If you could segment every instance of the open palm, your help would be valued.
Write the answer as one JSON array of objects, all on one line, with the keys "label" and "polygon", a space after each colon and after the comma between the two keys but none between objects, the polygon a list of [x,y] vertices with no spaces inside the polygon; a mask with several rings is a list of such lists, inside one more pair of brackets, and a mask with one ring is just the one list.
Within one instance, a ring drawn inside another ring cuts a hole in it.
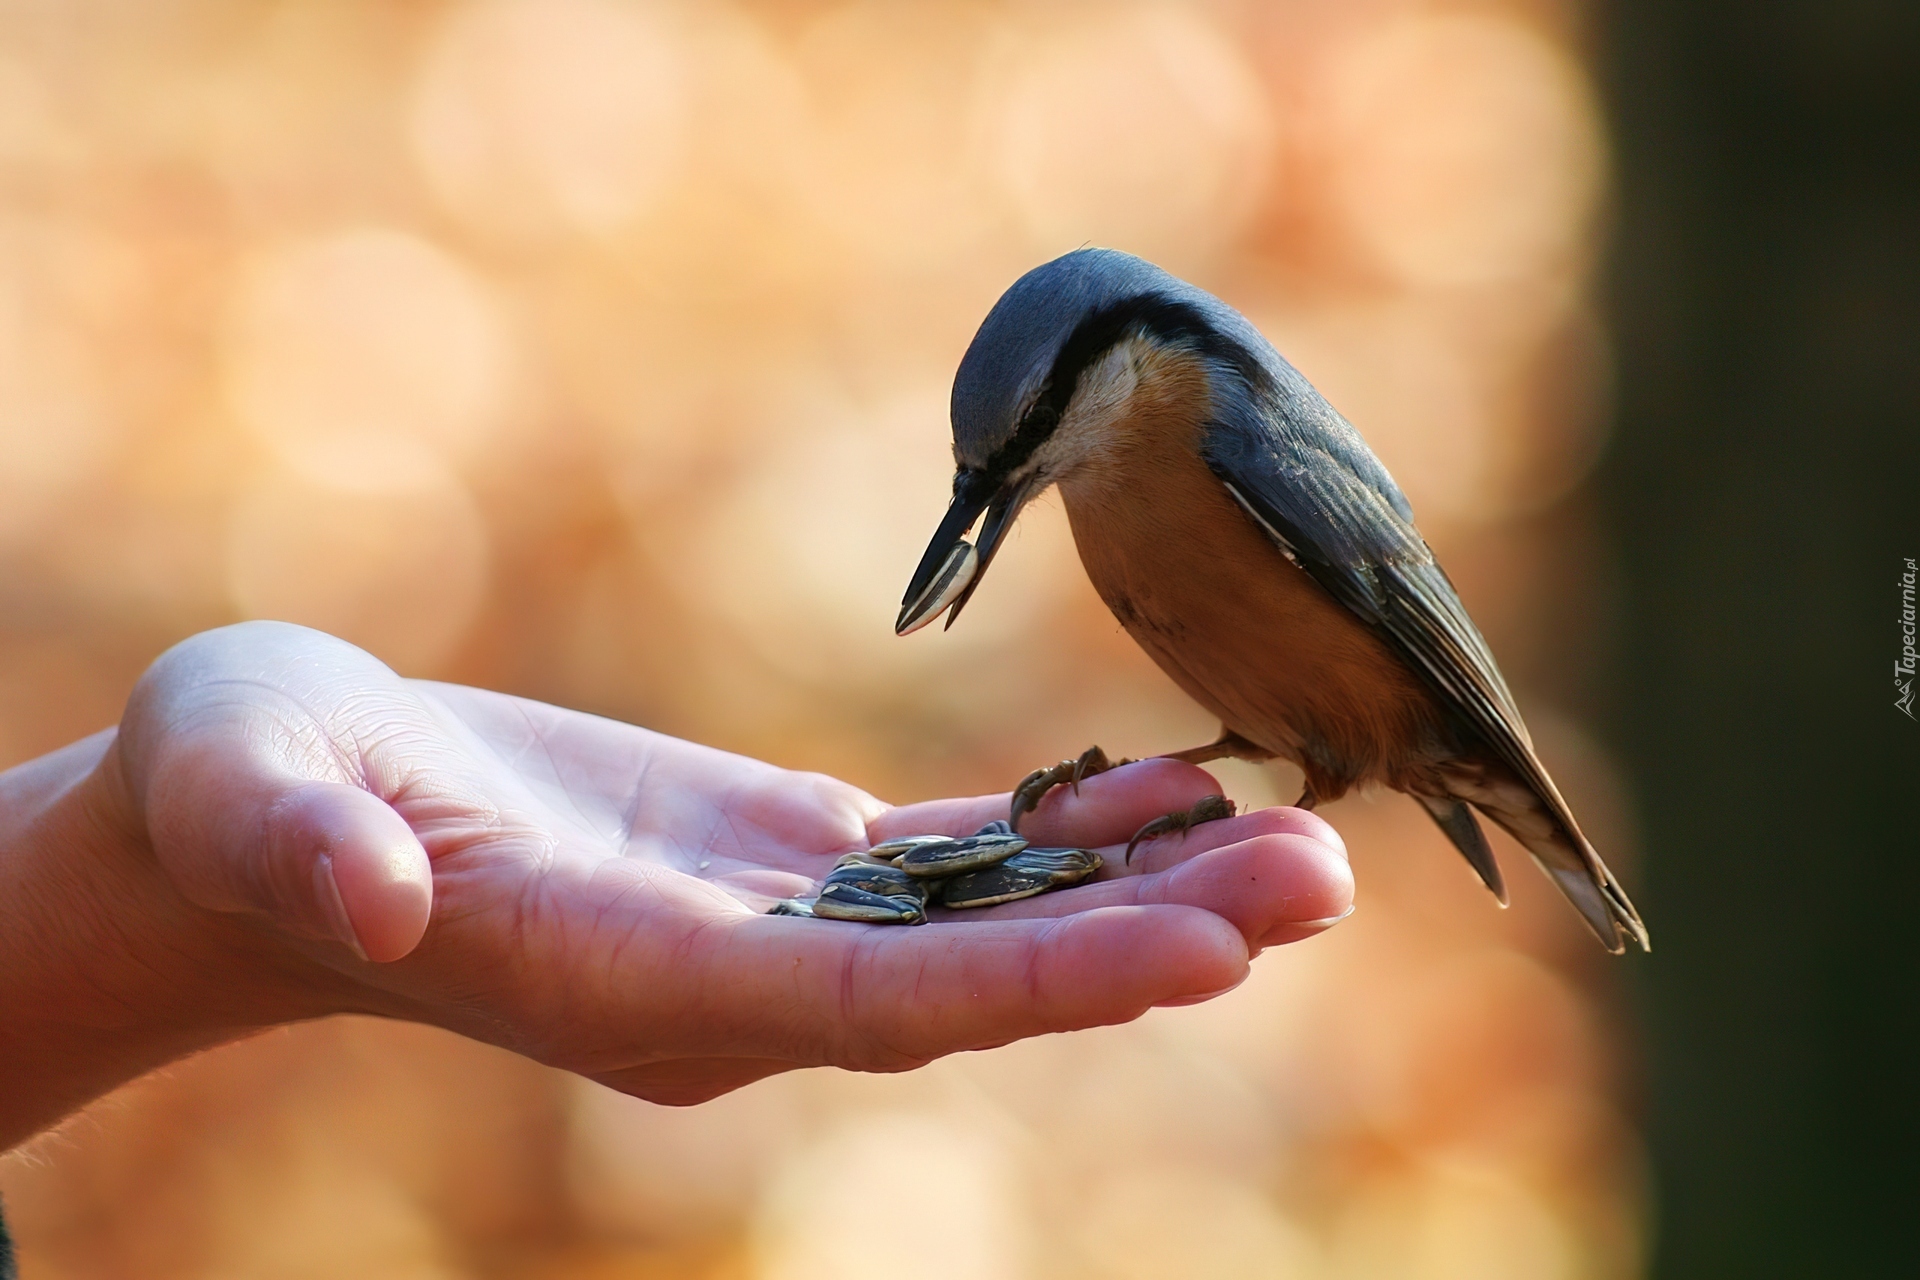
[{"label": "open palm", "polygon": [[470,688],[404,680],[347,643],[284,624],[249,624],[201,636],[166,655],[143,680],[103,769],[116,771],[129,813],[182,898],[216,919],[278,1004],[259,1021],[355,1010],[436,1023],[662,1102],[695,1102],[774,1072],[813,1064],[888,1071],[1038,1033],[1124,1021],[1157,1004],[1190,1002],[1233,987],[1261,947],[1308,936],[1348,909],[1352,884],[1336,834],[1300,810],[1263,810],[1144,847],[1129,869],[1116,849],[1143,822],[1218,789],[1202,770],[1167,760],[1125,767],[1053,796],[1024,825],[1038,842],[1108,848],[1101,880],[1053,894],[903,929],[762,914],[773,899],[809,891],[840,854],[897,834],[970,832],[1007,810],[1004,795],[891,807],[833,778],[789,771],[593,716]]}]

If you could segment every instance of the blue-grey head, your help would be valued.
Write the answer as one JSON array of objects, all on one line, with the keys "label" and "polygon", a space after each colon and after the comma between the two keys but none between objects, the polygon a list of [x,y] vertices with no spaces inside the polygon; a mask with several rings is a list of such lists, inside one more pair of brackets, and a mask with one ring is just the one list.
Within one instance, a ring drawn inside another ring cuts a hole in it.
[{"label": "blue-grey head", "polygon": [[[1016,281],[989,312],[960,364],[952,394],[952,429],[956,468],[952,502],[909,585],[895,628],[900,635],[919,628],[947,610],[949,627],[978,585],[1019,509],[1084,459],[1090,444],[1126,408],[1141,355],[1174,348],[1195,353],[1216,376],[1208,382],[1244,395],[1285,367],[1259,333],[1238,313],[1210,295],[1129,254],[1085,248],[1039,266]],[[976,547],[965,537],[984,513],[985,521]]]}]

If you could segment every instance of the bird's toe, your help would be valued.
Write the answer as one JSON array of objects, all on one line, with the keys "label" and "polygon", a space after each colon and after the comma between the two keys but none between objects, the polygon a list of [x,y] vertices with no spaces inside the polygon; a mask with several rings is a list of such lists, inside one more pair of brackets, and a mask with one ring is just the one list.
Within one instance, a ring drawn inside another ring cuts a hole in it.
[{"label": "bird's toe", "polygon": [[1183,833],[1196,824],[1234,817],[1238,809],[1234,802],[1221,795],[1211,795],[1204,798],[1187,810],[1164,815],[1143,825],[1129,841],[1124,861],[1129,864],[1137,845],[1161,836],[1178,832]]},{"label": "bird's toe", "polygon": [[1063,760],[1052,766],[1035,770],[1024,778],[1013,790],[1009,824],[1016,829],[1022,816],[1036,809],[1045,795],[1055,787],[1063,784],[1071,786],[1076,793],[1083,780],[1132,761],[1112,761],[1098,745],[1093,745],[1075,759]]}]

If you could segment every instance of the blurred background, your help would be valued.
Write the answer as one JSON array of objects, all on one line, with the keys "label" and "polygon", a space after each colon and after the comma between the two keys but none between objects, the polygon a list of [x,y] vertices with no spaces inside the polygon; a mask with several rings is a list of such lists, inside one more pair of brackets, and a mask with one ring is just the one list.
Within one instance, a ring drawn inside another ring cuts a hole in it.
[{"label": "blurred background", "polygon": [[[1911,792],[1914,733],[1887,743],[1872,777],[1805,757],[1852,697],[1879,732],[1899,559],[1830,533],[1858,467],[1827,472],[1826,507],[1788,496],[1830,420],[1739,376],[1790,377],[1792,346],[1712,344],[1702,327],[1764,312],[1778,295],[1743,273],[1765,238],[1726,250],[1713,228],[1778,194],[1779,151],[1754,141],[1749,189],[1713,163],[1745,125],[1694,100],[1696,83],[1772,120],[1771,57],[1859,86],[1901,64],[1829,62],[1772,6],[1773,41],[1732,42],[1650,0],[1231,0],[1189,4],[574,0],[22,2],[0,6],[0,758],[11,765],[112,722],[143,666],[179,637],[244,617],[288,618],[344,635],[405,673],[499,687],[851,780],[891,801],[996,789],[1092,742],[1135,756],[1200,742],[1215,727],[1136,651],[1085,584],[1056,498],[1030,509],[960,628],[896,640],[893,610],[948,494],[947,389],[975,325],[1021,271],[1087,241],[1137,251],[1236,304],[1360,427],[1401,483],[1518,693],[1549,767],[1648,913],[1661,954],[1610,961],[1509,841],[1515,906],[1499,912],[1418,808],[1391,793],[1330,806],[1357,863],[1359,912],[1330,935],[1267,955],[1245,987],[1206,1006],[944,1061],[902,1078],[801,1072],[684,1112],[654,1107],[426,1028],[344,1019],[268,1033],[132,1084],[0,1165],[27,1277],[761,1278],[1240,1277],[1522,1280],[1875,1272],[1868,1218],[1806,1259],[1853,1257],[1864,1270],[1788,1264],[1809,1187],[1842,1213],[1908,1198],[1888,1053],[1818,1119],[1792,1121],[1848,1015],[1893,1016],[1866,993],[1838,1013],[1781,961],[1764,987],[1738,964],[1802,928],[1838,944],[1862,884],[1803,903],[1777,800]],[[1894,210],[1858,231],[1883,254],[1823,298],[1836,325],[1799,336],[1848,353],[1847,322],[1876,336],[1868,371],[1896,389],[1916,229]],[[1793,573],[1827,587],[1777,639],[1739,611],[1771,585],[1739,530],[1754,513]],[[1828,698],[1753,699],[1858,634],[1862,659]],[[1218,776],[1243,803],[1291,800],[1298,775],[1226,763]],[[1909,400],[1866,393],[1847,422],[1880,423],[1896,456]],[[937,1184],[950,1207],[925,1220],[886,1207],[892,1190]],[[1701,778],[1742,799],[1743,827],[1699,816]],[[1731,725],[1753,753],[1786,721],[1799,751],[1728,763]],[[1782,1038],[1809,1048],[1776,1090],[1763,1058]],[[1876,538],[1914,511],[1906,489],[1883,489]],[[1725,289],[1680,290],[1693,256],[1718,262]],[[1913,831],[1891,822],[1850,833],[1879,856]]]}]

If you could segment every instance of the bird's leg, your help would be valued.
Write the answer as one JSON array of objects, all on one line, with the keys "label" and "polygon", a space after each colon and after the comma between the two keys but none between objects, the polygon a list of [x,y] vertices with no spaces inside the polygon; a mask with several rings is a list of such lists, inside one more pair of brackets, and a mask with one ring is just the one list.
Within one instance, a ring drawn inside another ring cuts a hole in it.
[{"label": "bird's leg", "polygon": [[[1132,853],[1139,844],[1165,834],[1186,831],[1195,824],[1235,816],[1236,805],[1222,795],[1206,796],[1190,809],[1161,817],[1141,826],[1129,843],[1125,860],[1130,863]],[[1273,759],[1277,755],[1223,726],[1221,736],[1212,743],[1159,757],[1178,760],[1197,765],[1223,758],[1233,758],[1260,764]]]},{"label": "bird's leg", "polygon": [[1013,791],[1009,822],[1010,827],[1016,830],[1023,815],[1034,810],[1049,790],[1061,784],[1068,784],[1077,792],[1079,784],[1083,779],[1132,762],[1128,760],[1111,761],[1099,746],[1090,747],[1076,759],[1064,760],[1053,766],[1031,772]]},{"label": "bird's leg", "polygon": [[[1129,864],[1135,847],[1145,841],[1176,831],[1183,833],[1195,824],[1235,816],[1235,803],[1220,796],[1210,796],[1204,798],[1189,810],[1155,819],[1139,829],[1129,843],[1125,859]],[[1274,753],[1268,752],[1228,731],[1219,742],[1166,757],[1198,763],[1227,756],[1258,762],[1274,758]],[[1311,811],[1319,799],[1312,782],[1303,783],[1303,791],[1293,807]]]},{"label": "bird's leg", "polygon": [[[1097,744],[1078,757],[1031,773],[1014,789],[1008,825],[1016,830],[1021,816],[1036,809],[1041,799],[1054,787],[1066,783],[1077,789],[1080,780],[1132,762],[1126,759],[1111,761]],[[1189,810],[1167,815],[1146,824],[1134,835],[1126,854],[1129,862],[1134,848],[1144,841],[1176,831],[1183,832],[1193,825],[1235,815],[1235,805],[1223,796],[1207,796]],[[1196,765],[1223,758],[1235,758],[1259,764],[1275,758],[1275,754],[1223,726],[1220,738],[1206,745],[1153,757],[1157,759],[1173,759]],[[1310,787],[1302,807],[1310,807],[1312,800]]]},{"label": "bird's leg", "polygon": [[[1184,812],[1154,819],[1139,829],[1127,843],[1127,862],[1133,862],[1133,850],[1143,842],[1177,831],[1184,832],[1201,822],[1233,817],[1236,805],[1226,796],[1202,796],[1199,802]],[[1249,741],[1225,725],[1220,725],[1218,737],[1206,746],[1169,751],[1159,760],[1184,760],[1189,764],[1205,764],[1210,760],[1247,760],[1253,764],[1266,764],[1276,753]]]},{"label": "bird's leg", "polygon": [[1151,821],[1141,827],[1129,842],[1124,861],[1129,864],[1135,848],[1141,843],[1172,832],[1185,833],[1192,825],[1232,817],[1237,813],[1235,802],[1219,795],[1204,797],[1188,810],[1166,815]]},{"label": "bird's leg", "polygon": [[1223,726],[1221,737],[1206,745],[1164,755],[1156,758],[1174,759],[1197,765],[1224,758],[1233,758],[1254,763],[1262,763],[1275,759],[1276,753],[1263,748]]}]

